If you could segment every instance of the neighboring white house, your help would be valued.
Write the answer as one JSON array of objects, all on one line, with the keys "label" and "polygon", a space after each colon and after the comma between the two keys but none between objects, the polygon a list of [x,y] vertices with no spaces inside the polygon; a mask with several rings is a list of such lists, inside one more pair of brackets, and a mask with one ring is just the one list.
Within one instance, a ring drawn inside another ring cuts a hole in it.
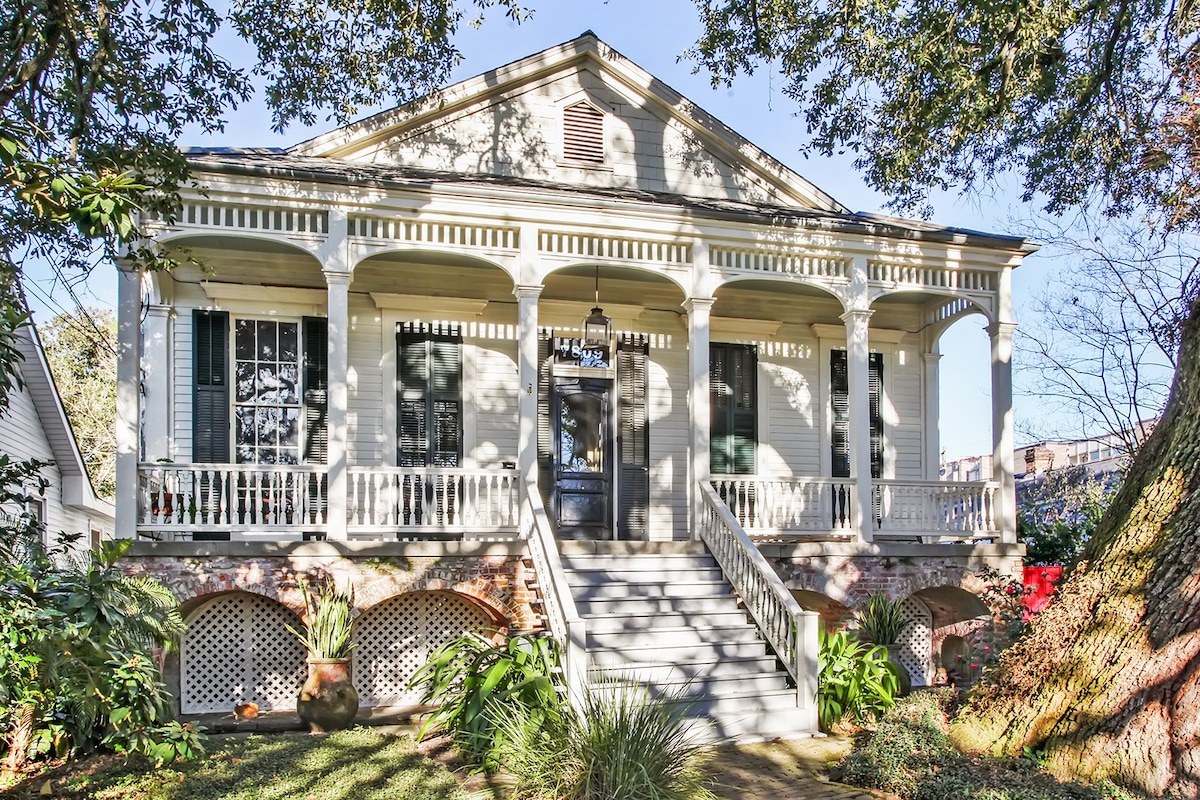
[{"label": "neighboring white house", "polygon": [[[1011,273],[1035,247],[1021,239],[854,213],[590,34],[290,148],[193,150],[188,159],[203,190],[186,191],[177,216],[147,221],[159,248],[184,248],[205,266],[143,276],[123,266],[120,279],[117,528],[140,537],[129,566],[166,579],[184,601],[192,625],[178,666],[183,712],[219,711],[251,696],[265,708],[284,708],[300,658],[283,629],[297,603],[296,580],[327,573],[355,584],[360,611],[356,672],[367,706],[409,703],[403,682],[430,647],[465,626],[546,627],[568,647],[568,675],[578,683],[625,664],[688,676],[725,737],[811,730],[816,621],[800,605],[834,621],[878,589],[904,599],[911,624],[902,647],[916,685],[932,680],[941,641],[981,612],[973,575],[982,566],[1019,570],[1013,499],[1011,392]],[[939,482],[938,337],[967,313],[985,316],[991,341],[995,480]],[[696,599],[728,601],[731,583],[744,605],[704,612]],[[694,663],[679,654],[693,635],[705,645]]]},{"label": "neighboring white house", "polygon": [[10,392],[8,405],[0,419],[0,452],[15,460],[33,459],[54,462],[41,470],[48,483],[44,493],[28,508],[41,522],[46,542],[53,542],[61,532],[81,534],[80,545],[95,547],[99,541],[113,537],[114,510],[112,503],[96,496],[44,353],[36,327],[31,322],[17,331],[17,346],[23,358],[16,369],[21,383]]}]

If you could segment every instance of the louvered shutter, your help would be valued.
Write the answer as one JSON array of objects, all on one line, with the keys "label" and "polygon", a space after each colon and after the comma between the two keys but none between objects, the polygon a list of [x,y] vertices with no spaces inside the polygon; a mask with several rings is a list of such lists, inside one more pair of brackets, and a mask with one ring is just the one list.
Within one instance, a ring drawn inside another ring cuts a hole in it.
[{"label": "louvered shutter", "polygon": [[755,347],[746,345],[712,344],[710,348],[710,467],[712,474],[752,474],[756,467],[757,421],[757,361]]},{"label": "louvered shutter", "polygon": [[399,466],[431,466],[454,467],[460,463],[462,403],[461,390],[461,338],[457,326],[441,325],[435,327],[416,323],[405,323],[397,335],[398,390],[397,395],[397,462]]},{"label": "louvered shutter", "polygon": [[731,373],[729,382],[732,389],[730,408],[731,451],[730,456],[730,472],[737,474],[753,474],[756,470],[757,421],[757,361],[755,348],[750,345],[731,348],[729,363]]},{"label": "louvered shutter", "polygon": [[303,321],[304,356],[303,365],[303,392],[305,427],[304,436],[303,463],[314,464],[326,464],[328,456],[328,328],[326,319],[306,317]]},{"label": "louvered shutter", "polygon": [[[831,435],[833,477],[850,477],[848,363],[846,350],[832,350],[831,355],[831,373],[830,386],[833,417]],[[871,463],[871,477],[878,478],[882,476],[883,454],[883,429],[881,407],[882,400],[883,358],[881,353],[871,353],[869,357],[869,407]]]},{"label": "louvered shutter", "polygon": [[617,362],[617,374],[619,386],[618,477],[618,539],[646,539],[648,534],[649,477],[647,399],[648,371],[648,338],[643,335],[623,335],[618,343]]},{"label": "louvered shutter", "polygon": [[831,350],[830,390],[832,419],[831,427],[832,477],[845,478],[850,476],[849,423],[849,400],[847,352],[843,350]]},{"label": "louvered shutter", "polygon": [[712,474],[725,474],[729,471],[730,438],[729,410],[731,391],[725,382],[728,350],[725,345],[713,344],[710,348],[710,372],[709,376],[710,398],[710,470]]},{"label": "louvered shutter", "polygon": [[604,162],[603,113],[587,103],[579,102],[563,110],[563,154],[566,159],[600,164]]},{"label": "louvered shutter", "polygon": [[539,489],[546,507],[550,508],[555,483],[554,458],[550,412],[550,354],[552,331],[543,328],[539,332],[537,356],[538,373],[537,380],[537,433],[538,477]]},{"label": "louvered shutter", "polygon": [[196,310],[193,314],[193,461],[200,463],[229,463],[229,423],[228,352],[228,313]]},{"label": "louvered shutter", "polygon": [[872,478],[881,478],[883,473],[883,450],[884,444],[883,433],[882,410],[881,406],[883,394],[883,357],[881,353],[871,353],[869,363],[869,404],[870,426],[871,474]]}]

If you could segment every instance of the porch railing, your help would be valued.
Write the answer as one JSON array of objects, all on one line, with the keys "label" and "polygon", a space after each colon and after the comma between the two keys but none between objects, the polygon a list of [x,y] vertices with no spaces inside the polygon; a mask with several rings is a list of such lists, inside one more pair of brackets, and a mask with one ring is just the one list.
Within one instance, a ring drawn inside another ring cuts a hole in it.
[{"label": "porch railing", "polygon": [[996,483],[978,483],[931,481],[900,481],[883,479],[874,481],[874,525],[880,533],[926,534],[933,535],[941,534],[955,538],[971,538],[995,536],[1001,531],[996,509],[996,496],[1000,486]]},{"label": "porch railing", "polygon": [[395,533],[402,536],[424,537],[441,534],[464,535],[470,538],[515,538],[519,533],[519,475],[516,469],[422,468],[414,467],[349,467],[348,472],[348,533],[353,538],[372,538],[382,533]]},{"label": "porch railing", "polygon": [[324,534],[327,521],[327,478],[324,466],[300,465],[262,465],[198,464],[182,465],[156,463],[139,465],[138,535],[152,538],[230,538],[231,532],[240,531],[256,538],[278,538],[284,534]]},{"label": "porch railing", "polygon": [[578,613],[562,564],[552,525],[538,490],[523,490],[524,523],[523,530],[540,587],[540,594],[550,633],[562,645],[564,677],[572,703],[579,703],[584,699],[587,682],[588,660],[586,645],[586,623]]},{"label": "porch railing", "polygon": [[811,729],[815,730],[817,725],[816,712],[818,638],[818,619],[815,613],[803,610],[713,487],[701,482],[698,486],[702,501],[698,534],[715,558],[763,635],[796,683],[797,691],[797,707],[809,713]]},{"label": "porch railing", "polygon": [[849,480],[811,477],[793,477],[777,478],[753,475],[727,475],[712,475],[712,484],[719,498],[726,503],[742,528],[756,536],[787,533],[852,535],[852,507],[853,487]]}]

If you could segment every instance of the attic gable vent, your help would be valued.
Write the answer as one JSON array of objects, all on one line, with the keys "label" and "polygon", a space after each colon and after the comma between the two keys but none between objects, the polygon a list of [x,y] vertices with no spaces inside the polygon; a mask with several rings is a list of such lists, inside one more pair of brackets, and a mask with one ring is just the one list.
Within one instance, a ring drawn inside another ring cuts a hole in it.
[{"label": "attic gable vent", "polygon": [[586,102],[579,102],[563,110],[563,154],[565,159],[600,164],[604,163],[603,113]]}]

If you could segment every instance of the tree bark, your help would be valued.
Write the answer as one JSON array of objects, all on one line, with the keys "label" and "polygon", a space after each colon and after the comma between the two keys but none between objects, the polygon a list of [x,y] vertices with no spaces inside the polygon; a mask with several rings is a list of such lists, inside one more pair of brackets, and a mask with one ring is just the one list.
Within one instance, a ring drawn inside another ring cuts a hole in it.
[{"label": "tree bark", "polygon": [[12,716],[11,727],[7,735],[8,752],[0,770],[0,777],[10,780],[16,777],[27,762],[30,748],[32,744],[34,731],[34,716],[37,708],[32,704],[26,704],[19,707]]},{"label": "tree bark", "polygon": [[1195,299],[1183,327],[1176,373],[1162,420],[1134,458],[1124,482],[1094,535],[1048,608],[1035,618],[1028,633],[1003,655],[998,669],[988,676],[957,717],[952,732],[962,748],[1018,756],[1027,747],[1045,751],[1046,766],[1060,778],[1108,779],[1156,796],[1200,798],[1200,298]]}]

